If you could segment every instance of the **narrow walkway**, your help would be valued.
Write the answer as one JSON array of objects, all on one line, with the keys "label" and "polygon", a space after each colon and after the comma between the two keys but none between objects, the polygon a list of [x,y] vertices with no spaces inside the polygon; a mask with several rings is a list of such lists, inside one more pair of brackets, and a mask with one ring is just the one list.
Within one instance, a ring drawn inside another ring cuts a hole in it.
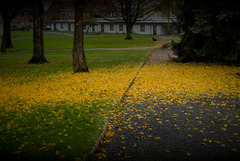
[{"label": "narrow walkway", "polygon": [[[189,101],[184,106],[179,103],[173,103],[169,104],[163,103],[157,99],[150,99],[154,97],[145,98],[144,101],[139,104],[139,102],[131,100],[131,96],[127,96],[124,106],[126,108],[126,112],[119,116],[114,123],[114,128],[108,132],[115,134],[111,137],[106,137],[98,151],[96,158],[100,160],[114,161],[115,160],[144,161],[211,161],[215,160],[222,161],[235,161],[240,160],[240,136],[239,138],[240,130],[238,126],[239,122],[238,114],[240,113],[239,108],[233,108],[233,105],[240,106],[239,100],[232,100],[230,101],[223,97],[222,99],[203,99],[196,101]],[[161,65],[162,61],[167,59],[167,57],[173,53],[168,50],[161,50],[155,52],[148,60],[149,64]],[[225,108],[211,108],[212,101],[216,104],[223,102],[227,102]],[[141,89],[145,87],[137,87]],[[230,124],[226,121],[230,120]]]},{"label": "narrow walkway", "polygon": [[[85,51],[100,50],[153,50],[160,47],[156,46],[152,46],[154,47],[141,47],[125,48],[88,48],[84,49]],[[72,49],[46,49],[43,51],[72,51]],[[7,53],[14,53],[18,52],[19,53],[31,52],[34,50],[25,50],[21,51],[7,51]],[[4,54],[3,52],[2,54]]]}]

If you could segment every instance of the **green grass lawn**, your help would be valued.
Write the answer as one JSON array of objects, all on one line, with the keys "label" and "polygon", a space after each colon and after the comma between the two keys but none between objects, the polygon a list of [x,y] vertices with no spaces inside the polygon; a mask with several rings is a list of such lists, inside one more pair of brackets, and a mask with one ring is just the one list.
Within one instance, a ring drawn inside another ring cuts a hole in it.
[{"label": "green grass lawn", "polygon": [[[119,108],[114,106],[119,100],[138,70],[140,64],[150,51],[127,50],[116,50],[112,51],[104,50],[89,50],[85,51],[90,73],[73,74],[72,69],[72,51],[46,51],[45,56],[50,63],[46,64],[36,65],[26,63],[32,58],[32,52],[13,52],[5,53],[0,55],[0,86],[1,90],[0,105],[0,154],[5,158],[13,159],[50,160],[73,160],[78,157],[82,157],[84,154],[89,152],[96,141],[102,129],[104,121],[111,115],[118,112]],[[150,36],[135,35],[133,41],[124,41],[124,35],[119,35],[115,36],[106,34],[98,36],[89,36],[85,37],[85,48],[123,48],[152,46],[155,45]],[[46,49],[71,49],[73,45],[73,37],[45,33],[44,44]],[[14,49],[8,49],[8,51],[13,51],[32,50],[32,38],[25,38],[27,39],[13,40]],[[13,38],[28,37],[32,37],[32,32],[15,31],[11,33]]]},{"label": "green grass lawn", "polygon": [[134,76],[139,67],[140,62],[149,54],[149,51],[86,51],[87,62],[91,73],[77,74],[73,75],[72,68],[72,58],[71,51],[58,51],[56,52],[45,52],[45,56],[50,63],[40,65],[26,64],[32,56],[32,52],[20,53],[7,53],[0,56],[0,86],[1,90],[0,107],[0,153],[2,157],[10,159],[53,160],[73,160],[89,152],[94,144],[102,129],[104,121],[109,115],[117,112],[118,108],[108,108],[112,105],[116,104]]},{"label": "green grass lawn", "polygon": [[[72,71],[72,51],[56,51],[54,52],[45,52],[45,56],[50,63],[45,65],[28,65],[27,62],[32,58],[32,53],[11,53],[5,54],[0,56],[0,75],[4,78],[9,76],[14,77],[22,77],[25,75],[33,75],[37,79],[36,75],[54,74],[60,72],[68,72]],[[103,68],[105,69],[112,68],[122,65],[129,65],[134,66],[138,64],[146,55],[150,51],[140,51],[124,50],[126,51],[118,50],[111,51],[105,50],[96,50],[90,51],[85,51],[88,66],[90,70],[93,70]]]},{"label": "green grass lawn", "polygon": [[[33,32],[31,31],[12,31],[11,34],[12,39],[26,37],[24,38],[29,38],[33,37]],[[54,32],[50,33],[44,33],[44,37],[55,36],[63,36],[65,35],[61,35]],[[0,39],[2,39],[2,36],[0,36]]]},{"label": "green grass lawn", "polygon": [[[124,48],[141,47],[145,47],[154,46],[158,43],[152,41],[152,36],[148,35],[133,35],[133,40],[129,41],[125,40],[124,41],[125,35],[119,34],[114,35],[108,34],[103,34],[99,35],[91,35],[85,36],[84,42],[85,44],[85,48]],[[71,49],[73,46],[73,37],[64,36],[64,35],[55,34],[55,32],[52,33],[54,34],[46,33],[44,35],[44,48],[47,49]],[[32,50],[33,46],[32,38],[32,32],[20,31],[13,31],[12,34],[12,38],[26,37],[30,37],[29,38],[18,40],[13,40],[13,47],[15,47],[11,49],[7,49],[7,51],[17,51]],[[52,36],[57,36],[55,37]]]}]

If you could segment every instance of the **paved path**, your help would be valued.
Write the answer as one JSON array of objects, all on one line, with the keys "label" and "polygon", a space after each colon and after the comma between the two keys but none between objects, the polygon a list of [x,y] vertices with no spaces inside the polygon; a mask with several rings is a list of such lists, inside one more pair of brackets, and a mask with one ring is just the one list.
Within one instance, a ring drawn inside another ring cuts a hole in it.
[{"label": "paved path", "polygon": [[[152,50],[158,48],[158,46],[155,46],[151,47],[141,47],[125,48],[87,48],[83,49],[86,51],[97,50]],[[72,51],[72,49],[46,49],[43,51]],[[27,52],[31,52],[34,50],[24,50],[22,51],[6,51],[9,53],[16,53],[14,52],[22,53]],[[4,54],[3,52],[2,54]]]},{"label": "paved path", "polygon": [[[187,160],[192,161],[212,161],[216,160],[221,161],[235,161],[240,160],[240,137],[239,120],[240,104],[239,100],[226,100],[225,98],[211,99],[203,99],[193,102],[189,101],[184,107],[180,104],[164,104],[157,100],[146,99],[141,104],[127,103],[124,105],[127,110],[124,114],[120,115],[114,123],[115,127],[112,131],[116,134],[113,137],[105,138],[95,157],[101,160],[107,160],[112,161],[116,160],[143,161],[183,161]],[[161,61],[166,60],[172,53],[166,50],[162,50],[155,52],[149,59],[148,63],[161,63]],[[209,105],[213,102],[216,103],[228,102],[225,107],[213,108]],[[231,106],[235,104],[235,109]]]}]

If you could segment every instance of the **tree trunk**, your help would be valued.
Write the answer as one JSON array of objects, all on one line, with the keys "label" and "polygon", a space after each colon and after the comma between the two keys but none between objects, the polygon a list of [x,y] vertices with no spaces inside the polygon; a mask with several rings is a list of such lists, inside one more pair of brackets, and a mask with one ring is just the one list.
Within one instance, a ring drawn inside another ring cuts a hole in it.
[{"label": "tree trunk", "polygon": [[127,35],[125,39],[126,40],[132,40],[133,39],[131,35],[132,31],[132,26],[130,22],[127,22],[126,25]]},{"label": "tree trunk", "polygon": [[84,51],[84,46],[83,25],[83,17],[84,11],[83,11],[86,4],[86,1],[84,0],[78,0],[76,1],[75,2],[75,22],[74,41],[72,53],[73,61],[73,65],[72,63],[73,68],[73,72],[76,73],[85,72],[89,72],[88,68]]},{"label": "tree trunk", "polygon": [[6,48],[13,48],[13,47],[11,39],[11,16],[8,15],[8,13],[4,13],[6,14],[2,14],[3,20],[4,20],[3,33],[1,48],[1,52],[6,52]]},{"label": "tree trunk", "polygon": [[33,55],[29,63],[39,64],[43,63],[47,63],[48,62],[45,57],[44,54],[43,36],[43,5],[41,0],[34,0],[33,3]]}]

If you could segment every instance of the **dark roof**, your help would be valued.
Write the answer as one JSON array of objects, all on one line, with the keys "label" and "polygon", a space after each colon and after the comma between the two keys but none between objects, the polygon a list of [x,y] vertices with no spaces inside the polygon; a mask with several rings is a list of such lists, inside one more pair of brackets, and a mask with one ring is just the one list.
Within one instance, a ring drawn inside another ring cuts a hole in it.
[{"label": "dark roof", "polygon": [[[154,19],[140,20],[135,23],[138,24],[164,24],[176,22],[176,18],[172,18],[168,20],[167,18],[162,18],[160,19]],[[101,24],[125,24],[124,20],[120,19],[106,19],[98,18],[97,21]],[[74,23],[74,20],[53,20],[55,21],[50,21],[53,23]]]},{"label": "dark roof", "polygon": [[[167,18],[163,18],[159,19],[148,19],[135,21],[137,22],[134,24],[164,24],[176,22],[176,18],[172,18],[168,20]],[[121,19],[97,19],[99,23],[104,24],[125,24],[125,21]]]}]

